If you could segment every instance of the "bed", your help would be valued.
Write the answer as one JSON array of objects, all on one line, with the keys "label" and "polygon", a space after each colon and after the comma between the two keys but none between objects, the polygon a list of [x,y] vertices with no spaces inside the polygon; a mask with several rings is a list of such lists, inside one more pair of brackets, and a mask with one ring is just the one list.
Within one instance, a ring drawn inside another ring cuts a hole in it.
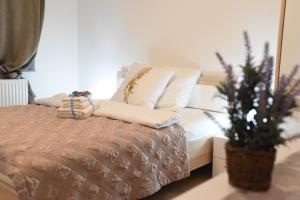
[{"label": "bed", "polygon": [[[193,170],[210,163],[212,158],[212,139],[213,135],[220,134],[220,132],[213,123],[208,119],[204,113],[204,110],[196,109],[186,108],[179,111],[182,115],[182,119],[179,124],[182,126],[186,133],[187,147],[187,152],[190,164],[190,168],[186,168],[187,162],[181,166],[186,169]],[[16,190],[15,179],[14,181],[9,177],[1,173],[0,176],[2,189],[0,191],[3,195],[7,195],[7,199],[17,199],[16,195]],[[159,185],[155,188],[153,188],[143,194],[145,196],[130,196],[134,199],[143,197],[153,193],[160,189],[162,186],[174,181],[179,180],[183,178],[188,176],[190,171],[185,170],[184,172],[177,173],[178,177],[171,180],[165,180],[159,183]],[[23,111],[18,111],[21,116],[24,112],[31,110],[31,114],[32,113],[41,112],[39,113],[45,112],[43,106],[33,106],[35,111],[35,112],[32,111],[32,108],[28,109],[23,109]],[[218,113],[212,113],[218,116],[223,117],[224,114]],[[67,120],[66,124],[72,125],[72,120]],[[82,123],[91,123],[89,120]],[[16,108],[8,108],[12,111]],[[69,126],[68,125],[64,125],[61,128]],[[41,128],[45,128],[48,126],[41,126]],[[208,129],[210,134],[206,134]],[[49,111],[49,107],[45,109]],[[38,117],[42,119],[42,115]],[[202,128],[206,127],[207,129]]]},{"label": "bed", "polygon": [[[114,118],[109,115],[105,117],[91,117],[86,120],[60,119],[56,117],[54,108],[34,105],[4,108],[0,108],[0,115],[6,116],[0,119],[0,149],[2,156],[0,156],[0,194],[7,199],[17,199],[17,195],[23,199],[115,199],[138,199],[149,196],[165,185],[189,177],[190,171],[211,163],[212,157],[212,137],[222,132],[203,112],[209,112],[219,120],[226,121],[226,115],[218,111],[214,113],[214,107],[220,103],[209,98],[205,92],[199,95],[199,87],[195,87],[189,108],[183,108],[176,111],[181,117],[180,122],[161,128],[151,128],[142,123],[126,123],[126,118]],[[203,109],[203,99],[216,105]],[[111,106],[106,110],[118,112],[117,106]],[[131,112],[129,104],[126,112]]]},{"label": "bed", "polygon": [[11,182],[16,190],[20,199],[139,199],[150,195],[159,190],[162,186],[189,176],[189,162],[187,153],[186,136],[184,130],[177,123],[164,128],[155,129],[137,124],[101,117],[91,117],[86,120],[61,119],[56,117],[55,108],[35,105],[0,108],[0,115],[5,117],[0,118],[0,149],[1,153],[0,160],[0,170],[9,177]]}]

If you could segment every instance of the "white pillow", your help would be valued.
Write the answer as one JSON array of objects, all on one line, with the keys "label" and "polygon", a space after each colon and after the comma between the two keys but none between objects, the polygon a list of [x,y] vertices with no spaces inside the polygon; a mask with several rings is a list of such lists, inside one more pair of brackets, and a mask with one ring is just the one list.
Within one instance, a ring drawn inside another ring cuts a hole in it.
[{"label": "white pillow", "polygon": [[176,111],[178,108],[182,108],[186,107],[192,94],[193,90],[199,79],[201,74],[201,70],[200,69],[188,68],[168,68],[171,70],[175,70],[175,75],[170,82],[165,91],[159,100],[156,106],[156,108]]},{"label": "white pillow", "polygon": [[61,93],[57,94],[51,97],[45,98],[43,98],[37,99],[35,103],[39,105],[42,105],[52,107],[57,107],[57,108],[62,106],[62,103],[63,99],[67,98],[69,96],[65,93]]},{"label": "white pillow", "polygon": [[188,107],[192,108],[196,108],[213,111],[220,112],[224,112],[227,104],[227,101],[217,96],[219,94],[217,89],[216,86],[212,85],[199,84],[195,86],[192,96],[187,106]]},{"label": "white pillow", "polygon": [[127,85],[134,77],[143,67],[139,66],[135,64],[131,65],[133,66],[128,67],[128,72],[125,78],[122,82],[121,84],[115,93],[112,97],[111,100],[118,102],[123,102],[124,96],[124,91]]},{"label": "white pillow", "polygon": [[[135,83],[131,93],[128,94],[126,99],[128,104],[138,105],[153,109],[156,104],[158,99],[162,94],[175,72],[168,69],[160,68],[153,67],[141,77],[135,81]],[[131,80],[136,77],[139,72],[146,68],[136,65],[130,71],[127,77],[122,84],[118,90],[111,99],[111,100],[119,102],[125,102],[125,93],[126,87]]]}]

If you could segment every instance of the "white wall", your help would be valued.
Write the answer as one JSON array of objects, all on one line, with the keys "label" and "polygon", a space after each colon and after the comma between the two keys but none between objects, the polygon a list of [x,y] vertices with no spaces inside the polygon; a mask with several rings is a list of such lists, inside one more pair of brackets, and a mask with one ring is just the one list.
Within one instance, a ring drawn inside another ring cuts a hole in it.
[{"label": "white wall", "polygon": [[[300,37],[299,39],[300,33],[300,28],[299,23],[300,15],[299,11],[300,5],[300,1],[298,0],[287,0],[285,19],[284,28],[283,40],[282,53],[281,65],[280,69],[281,75],[290,73],[296,64],[300,64]],[[300,79],[300,74],[299,72],[297,77],[299,77]]]},{"label": "white wall", "polygon": [[91,89],[94,94],[99,97],[109,97],[114,91],[116,83],[116,71],[124,65],[130,65],[133,61],[158,65],[179,66],[183,67],[196,66],[202,67],[206,73],[223,73],[222,69],[214,55],[215,51],[220,51],[227,60],[236,65],[241,63],[244,58],[242,31],[247,29],[251,37],[255,55],[261,57],[263,44],[266,40],[271,43],[271,52],[275,56],[280,8],[280,0],[171,0],[79,0],[79,37],[80,73],[79,82],[82,89]]},{"label": "white wall", "polygon": [[116,85],[116,73],[123,65],[129,65],[133,62],[147,63],[162,66],[192,67],[197,66],[202,67],[206,73],[224,73],[214,55],[215,51],[220,51],[228,61],[236,65],[242,62],[244,58],[242,31],[248,30],[253,42],[255,56],[260,56],[264,40],[270,41],[274,56],[277,43],[277,38],[280,4],[280,0],[209,0],[123,0],[47,0],[43,31],[36,62],[36,73],[26,73],[25,77],[31,81],[32,86],[38,97],[48,96],[61,92],[68,92],[79,89],[87,89],[92,90],[96,97],[110,97],[114,92]]},{"label": "white wall", "polygon": [[77,0],[46,0],[46,6],[44,24],[40,43],[36,61],[36,72],[31,72],[25,73],[25,77],[29,79],[34,91],[38,97],[45,97],[61,92],[69,92],[78,88],[78,72],[79,68],[78,63],[78,7]]}]

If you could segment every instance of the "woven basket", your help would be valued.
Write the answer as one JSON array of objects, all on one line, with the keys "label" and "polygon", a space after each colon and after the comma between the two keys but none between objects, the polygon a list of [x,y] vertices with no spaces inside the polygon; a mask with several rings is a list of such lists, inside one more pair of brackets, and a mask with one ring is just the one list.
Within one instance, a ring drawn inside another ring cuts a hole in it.
[{"label": "woven basket", "polygon": [[229,180],[230,184],[236,187],[247,190],[254,191],[265,191],[269,189],[271,183],[271,179],[275,158],[276,152],[275,148],[269,151],[257,150],[248,150],[241,148],[236,148],[232,147],[229,143],[226,144],[227,164],[227,169],[229,176]]}]

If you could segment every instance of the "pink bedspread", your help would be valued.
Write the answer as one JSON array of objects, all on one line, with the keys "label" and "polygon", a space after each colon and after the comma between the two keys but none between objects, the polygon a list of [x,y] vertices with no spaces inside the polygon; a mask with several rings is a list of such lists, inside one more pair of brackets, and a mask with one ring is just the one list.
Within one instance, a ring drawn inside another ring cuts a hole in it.
[{"label": "pink bedspread", "polygon": [[91,117],[86,120],[60,119],[56,117],[55,108],[31,105],[6,108],[0,108],[0,171],[10,177],[15,185],[20,200],[35,199],[57,199],[61,200],[72,199],[138,199],[151,195],[167,184],[189,176],[189,163],[187,153],[187,144],[185,132],[180,126],[176,125],[158,130],[135,124],[130,124],[117,120],[113,120],[102,117]]}]

